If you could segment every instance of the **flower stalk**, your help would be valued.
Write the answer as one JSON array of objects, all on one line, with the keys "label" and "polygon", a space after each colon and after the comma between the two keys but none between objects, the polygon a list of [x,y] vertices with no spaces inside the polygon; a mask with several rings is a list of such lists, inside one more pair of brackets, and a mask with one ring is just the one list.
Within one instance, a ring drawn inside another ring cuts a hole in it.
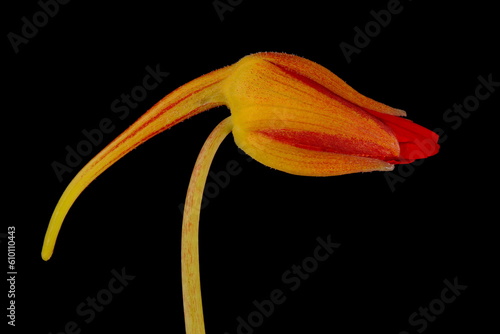
[{"label": "flower stalk", "polygon": [[199,264],[198,233],[199,229],[200,211],[203,193],[208,173],[215,154],[222,141],[232,131],[232,124],[231,119],[229,116],[217,126],[210,135],[204,144],[198,156],[193,170],[188,188],[184,209],[182,230],[181,249],[182,287],[183,291],[184,311],[185,325],[187,334],[201,334],[205,333],[201,292]]}]

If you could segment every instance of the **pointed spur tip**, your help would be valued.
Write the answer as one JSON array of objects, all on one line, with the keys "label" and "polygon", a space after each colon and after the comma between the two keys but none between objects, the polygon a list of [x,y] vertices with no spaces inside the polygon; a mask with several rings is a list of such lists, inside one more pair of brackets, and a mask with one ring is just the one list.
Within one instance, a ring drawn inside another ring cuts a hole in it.
[{"label": "pointed spur tip", "polygon": [[48,261],[51,257],[53,252],[45,249],[46,248],[44,248],[41,253],[41,256],[44,261]]}]

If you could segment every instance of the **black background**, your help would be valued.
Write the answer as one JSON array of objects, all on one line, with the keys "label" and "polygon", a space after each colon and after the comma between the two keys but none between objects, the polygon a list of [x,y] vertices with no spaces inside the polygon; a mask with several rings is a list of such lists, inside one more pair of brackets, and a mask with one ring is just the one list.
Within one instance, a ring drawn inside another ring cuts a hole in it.
[{"label": "black background", "polygon": [[[54,161],[64,162],[67,145],[74,148],[83,138],[82,129],[95,129],[103,118],[111,118],[116,127],[84,161],[88,160],[164,95],[190,80],[212,70],[233,63],[245,55],[265,50],[297,54],[327,67],[365,95],[407,111],[410,119],[431,129],[442,128],[447,136],[438,155],[414,166],[395,170],[408,176],[392,190],[383,172],[324,178],[308,178],[284,174],[248,160],[238,152],[231,136],[223,142],[211,170],[223,171],[228,161],[236,160],[242,169],[202,211],[200,237],[202,284],[207,333],[237,333],[237,317],[246,317],[255,309],[251,301],[268,299],[271,290],[282,289],[288,298],[254,333],[301,332],[313,333],[417,332],[408,322],[409,316],[440,296],[446,278],[468,288],[425,329],[425,333],[485,332],[498,314],[489,303],[499,304],[494,294],[497,281],[490,270],[499,264],[494,252],[497,192],[495,136],[500,87],[454,130],[443,118],[445,111],[474,93],[480,76],[500,81],[497,59],[498,29],[493,2],[457,2],[439,7],[432,1],[402,1],[403,10],[348,63],[338,45],[342,42],[353,44],[355,26],[362,28],[374,18],[369,13],[387,8],[388,0],[342,3],[244,0],[220,20],[211,0],[194,2],[118,2],[113,5],[96,2],[73,1],[60,7],[58,12],[16,55],[6,36],[10,32],[20,33],[23,15],[29,18],[41,9],[35,0],[4,8],[4,124],[3,163],[5,184],[3,233],[15,225],[17,251],[16,332],[60,333],[69,321],[75,321],[83,333],[121,333],[139,325],[141,332],[184,333],[180,271],[180,234],[182,217],[178,207],[183,202],[194,161],[207,135],[230,111],[221,107],[195,117],[148,141],[103,174],[79,197],[66,218],[52,259],[46,263],[39,258],[44,234],[55,203],[82,164],[59,182],[51,166]],[[281,280],[282,274],[311,255],[317,244],[316,238],[329,236],[342,246],[293,292]],[[170,75],[122,121],[110,109],[111,102],[141,83],[148,66],[157,66]],[[107,286],[115,269],[136,277],[88,325],[76,311],[78,305]],[[7,308],[6,288],[1,309]],[[7,258],[4,238],[1,258]]]}]

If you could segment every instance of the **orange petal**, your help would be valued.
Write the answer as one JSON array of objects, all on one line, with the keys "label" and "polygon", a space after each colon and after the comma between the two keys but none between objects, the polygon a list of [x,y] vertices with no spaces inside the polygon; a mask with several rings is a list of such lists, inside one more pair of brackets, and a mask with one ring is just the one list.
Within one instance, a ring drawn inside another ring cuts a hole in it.
[{"label": "orange petal", "polygon": [[394,165],[379,159],[356,156],[352,155],[313,150],[294,146],[284,142],[281,142],[264,134],[256,132],[252,132],[243,136],[238,133],[239,129],[234,128],[233,133],[237,145],[256,160],[263,164],[272,168],[292,174],[307,176],[332,176],[360,172],[383,171],[393,171]]},{"label": "orange petal", "polygon": [[270,53],[261,53],[248,56],[263,59],[281,68],[292,76],[296,77],[300,80],[307,80],[325,88],[342,99],[346,100],[359,106],[365,108],[382,113],[398,116],[406,116],[406,112],[400,109],[390,107],[382,103],[376,101],[361,94],[355,90],[339,77],[326,68],[314,62],[304,58],[289,54],[269,52]]}]

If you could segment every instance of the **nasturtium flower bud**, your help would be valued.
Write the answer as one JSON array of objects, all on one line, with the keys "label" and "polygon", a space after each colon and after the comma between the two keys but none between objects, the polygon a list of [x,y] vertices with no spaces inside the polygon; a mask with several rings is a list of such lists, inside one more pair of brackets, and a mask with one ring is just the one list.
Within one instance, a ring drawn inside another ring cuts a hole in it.
[{"label": "nasturtium flower bud", "polygon": [[393,170],[394,164],[411,162],[417,158],[423,158],[436,153],[438,149],[436,134],[399,116],[405,115],[404,111],[386,106],[359,94],[329,70],[311,61],[292,55],[272,53],[266,53],[248,56],[235,65],[233,72],[224,85],[224,91],[233,122],[233,134],[236,144],[260,163],[293,174],[312,176],[328,176],[359,172]]},{"label": "nasturtium flower bud", "polygon": [[405,112],[375,101],[359,93],[327,69],[311,61],[297,56],[281,53],[257,53],[245,57],[236,63],[202,76],[180,87],[163,98],[84,166],[66,188],[55,208],[46,233],[41,257],[46,261],[51,257],[57,236],[67,212],[81,192],[98,176],[127,153],[157,134],[196,114],[220,105],[226,105],[232,113],[214,129],[203,146],[194,167],[185,202],[182,233],[182,280],[186,333],[191,334],[205,333],[202,309],[198,253],[198,224],[204,186],[215,152],[225,137],[232,132],[237,145],[256,160],[267,166],[292,174],[308,176],[330,176],[360,172],[393,170],[395,164],[404,164],[436,154],[439,149],[437,134],[404,118]]}]

